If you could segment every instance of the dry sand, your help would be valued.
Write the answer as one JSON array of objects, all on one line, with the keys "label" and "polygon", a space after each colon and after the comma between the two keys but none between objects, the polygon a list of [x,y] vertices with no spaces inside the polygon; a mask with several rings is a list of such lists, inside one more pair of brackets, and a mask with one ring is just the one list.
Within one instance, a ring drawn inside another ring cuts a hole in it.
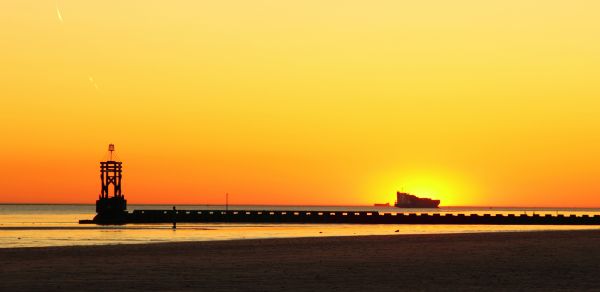
[{"label": "dry sand", "polygon": [[185,290],[224,291],[249,290],[260,291],[291,290],[389,291],[394,290],[532,290],[600,290],[600,231],[561,231],[557,232],[532,232],[440,235],[412,235],[281,239],[104,246],[0,249],[0,291],[95,290],[115,291],[128,289],[145,290]]}]

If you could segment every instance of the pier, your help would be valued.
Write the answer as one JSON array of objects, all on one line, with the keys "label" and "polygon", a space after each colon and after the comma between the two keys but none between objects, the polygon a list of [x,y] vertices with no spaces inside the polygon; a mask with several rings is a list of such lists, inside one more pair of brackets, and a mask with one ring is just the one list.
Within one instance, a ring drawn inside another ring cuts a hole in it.
[{"label": "pier", "polygon": [[251,210],[154,210],[135,210],[131,212],[125,212],[114,221],[106,220],[111,218],[101,217],[105,220],[81,220],[80,224],[123,224],[172,223],[175,219],[176,223],[273,223],[300,224],[304,223],[317,224],[462,224],[485,225],[600,225],[600,215],[545,215],[485,214],[419,213],[393,213],[342,211],[275,211],[265,210],[261,211]]}]

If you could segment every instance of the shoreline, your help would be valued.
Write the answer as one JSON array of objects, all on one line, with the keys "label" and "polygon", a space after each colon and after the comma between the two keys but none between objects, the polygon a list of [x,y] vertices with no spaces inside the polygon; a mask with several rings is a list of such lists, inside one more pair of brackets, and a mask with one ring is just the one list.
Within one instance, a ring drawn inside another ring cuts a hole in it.
[{"label": "shoreline", "polygon": [[[168,245],[170,244],[187,243],[216,242],[257,240],[293,239],[316,238],[337,238],[360,237],[395,236],[433,236],[471,234],[491,234],[514,233],[542,233],[547,232],[600,231],[600,226],[574,226],[574,228],[569,228],[569,226],[560,226],[565,228],[555,229],[557,226],[535,225],[531,225],[526,227],[538,227],[541,229],[485,230],[480,229],[466,230],[462,229],[457,231],[448,230],[432,232],[420,232],[408,233],[401,229],[394,230],[393,226],[383,225],[388,228],[388,233],[378,233],[366,234],[354,233],[329,235],[330,230],[324,229],[315,229],[313,235],[296,235],[298,234],[267,237],[261,235],[246,237],[245,236],[226,238],[212,238],[208,237],[200,238],[172,239],[164,238],[140,240],[132,238],[125,238],[120,240],[110,241],[101,241],[69,244],[67,239],[57,243],[46,245],[27,245],[27,243],[14,243],[7,246],[0,246],[0,250],[15,249],[47,248],[60,247],[87,247],[100,246],[162,244]],[[0,227],[0,231],[25,232],[70,230],[91,231],[105,230],[110,231],[153,231],[158,230],[168,232],[208,231],[219,232],[219,229],[215,227],[193,227],[187,226],[176,230],[172,230],[169,225],[159,226],[144,226],[121,228],[108,228],[104,229],[95,227],[51,227],[40,226],[32,227]],[[284,227],[305,227],[305,224],[288,224]],[[486,228],[490,225],[469,225],[472,227],[479,227]],[[239,234],[244,234],[244,230],[239,230]],[[334,227],[331,225],[324,225],[323,227]],[[80,242],[80,239],[73,242]],[[275,227],[280,227],[280,225],[275,225]]]},{"label": "shoreline", "polygon": [[[579,232],[596,231],[600,232],[600,226],[593,225],[582,229],[554,230],[514,230],[492,231],[478,231],[456,232],[425,233],[397,234],[380,234],[358,235],[338,235],[326,236],[328,235],[312,236],[284,237],[258,238],[241,238],[227,239],[205,240],[162,241],[158,242],[122,243],[109,243],[82,245],[67,245],[45,246],[11,247],[0,247],[0,250],[14,249],[51,248],[58,247],[56,248],[107,246],[132,245],[165,245],[191,243],[220,242],[237,241],[268,240],[281,240],[298,239],[321,238],[343,238],[354,237],[358,238],[367,237],[387,237],[404,236],[408,237],[419,236],[437,236],[454,235],[485,234],[540,233],[573,232]],[[72,230],[95,230],[98,228],[92,227],[1,227],[0,231],[5,230]],[[141,228],[128,228],[125,230],[147,230],[148,228],[139,227]],[[212,228],[193,228],[203,230],[219,230]],[[165,227],[160,230],[170,230],[169,225]],[[178,230],[187,230],[183,228],[178,228]]]},{"label": "shoreline", "polygon": [[457,289],[542,289],[546,290],[575,289],[597,289],[600,285],[597,275],[600,271],[600,252],[597,247],[600,243],[600,230],[575,230],[571,231],[555,231],[395,235],[287,238],[138,244],[12,248],[0,249],[0,290],[100,290],[104,289],[137,290],[141,289],[194,290],[203,289],[215,291],[236,290],[254,290],[269,291],[285,289],[299,290],[340,289],[353,291],[376,290],[436,290],[452,288]]}]

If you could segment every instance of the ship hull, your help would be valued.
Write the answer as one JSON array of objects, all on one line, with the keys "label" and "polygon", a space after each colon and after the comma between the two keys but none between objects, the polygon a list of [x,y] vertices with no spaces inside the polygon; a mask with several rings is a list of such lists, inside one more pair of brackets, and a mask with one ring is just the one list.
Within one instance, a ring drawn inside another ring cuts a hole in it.
[{"label": "ship hull", "polygon": [[440,200],[432,200],[429,202],[418,202],[404,203],[396,204],[395,207],[400,208],[438,208],[440,203]]}]

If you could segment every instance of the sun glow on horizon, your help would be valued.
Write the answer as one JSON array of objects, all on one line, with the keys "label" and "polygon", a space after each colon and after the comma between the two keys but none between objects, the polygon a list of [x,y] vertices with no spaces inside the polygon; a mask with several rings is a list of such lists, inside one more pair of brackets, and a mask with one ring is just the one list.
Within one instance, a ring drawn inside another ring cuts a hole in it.
[{"label": "sun glow on horizon", "polygon": [[459,176],[458,172],[431,167],[432,168],[409,169],[394,172],[392,171],[386,174],[380,174],[371,181],[371,188],[376,189],[379,194],[377,198],[381,203],[389,202],[394,203],[396,191],[405,192],[420,197],[441,200],[441,206],[463,206],[476,204],[477,189],[473,182],[467,179],[463,176]]}]

